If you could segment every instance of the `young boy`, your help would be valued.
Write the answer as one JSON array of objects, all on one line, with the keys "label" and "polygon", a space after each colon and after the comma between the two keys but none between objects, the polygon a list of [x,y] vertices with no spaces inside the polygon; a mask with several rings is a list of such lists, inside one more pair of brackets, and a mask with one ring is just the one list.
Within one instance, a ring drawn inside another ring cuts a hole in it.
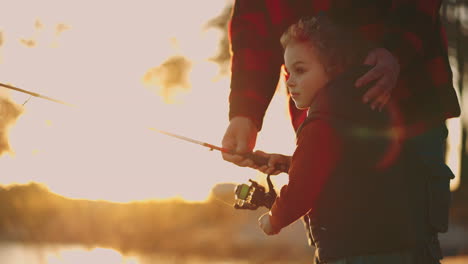
[{"label": "young boy", "polygon": [[269,164],[258,169],[267,174],[279,174],[274,168],[276,164],[287,164],[289,168],[289,182],[281,190],[269,213],[263,215],[259,220],[260,227],[268,235],[276,234],[285,227],[304,216],[310,237],[317,248],[317,258],[320,263],[344,263],[345,258],[356,256],[374,256],[373,262],[346,262],[351,263],[412,263],[410,251],[416,244],[416,235],[412,225],[410,196],[420,179],[410,168],[411,159],[400,147],[400,134],[388,129],[396,123],[391,114],[391,101],[386,108],[374,111],[360,101],[366,89],[354,88],[355,81],[371,68],[360,64],[372,45],[360,39],[352,31],[336,27],[325,15],[308,19],[302,19],[288,28],[281,38],[287,75],[287,88],[298,109],[308,109],[308,116],[297,132],[297,147],[292,157],[276,154],[256,152],[269,158]]}]

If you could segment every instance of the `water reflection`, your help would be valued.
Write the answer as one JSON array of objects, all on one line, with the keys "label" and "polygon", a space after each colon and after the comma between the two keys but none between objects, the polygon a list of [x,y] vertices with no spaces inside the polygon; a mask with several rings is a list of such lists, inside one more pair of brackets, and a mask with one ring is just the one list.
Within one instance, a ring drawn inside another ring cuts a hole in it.
[{"label": "water reflection", "polygon": [[92,264],[143,264],[135,257],[127,257],[112,249],[96,248],[92,248],[88,249],[81,246],[62,246],[42,245],[32,244],[10,243],[0,243],[0,263],[5,264],[81,264],[85,263]]},{"label": "water reflection", "polygon": [[97,248],[88,248],[78,245],[74,246],[54,245],[27,244],[17,243],[10,243],[0,243],[0,263],[4,264],[95,264],[167,264],[171,263],[182,264],[186,263],[195,264],[243,264],[248,262],[235,260],[222,260],[216,261],[212,260],[208,261],[202,258],[183,256],[164,256],[152,254],[133,256],[125,256],[113,249]]},{"label": "water reflection", "polygon": [[[113,249],[97,248],[88,248],[78,245],[74,246],[54,245],[30,244],[4,242],[0,243],[0,263],[3,264],[156,264],[243,264],[252,263],[252,261],[235,259],[209,260],[203,258],[191,256],[164,256],[153,254],[126,256]],[[457,264],[468,263],[468,256],[459,256],[457,257],[445,257],[442,264]],[[275,262],[268,261],[268,263],[278,264],[283,262],[279,261]]]},{"label": "water reflection", "polygon": [[89,250],[85,250],[82,248],[75,248],[73,249],[68,249],[57,251],[53,254],[53,252],[45,252],[45,254],[49,254],[47,257],[47,261],[43,264],[65,264],[63,263],[72,264],[95,263],[124,264],[140,264],[135,258],[122,256],[119,252],[111,249],[97,248]]}]

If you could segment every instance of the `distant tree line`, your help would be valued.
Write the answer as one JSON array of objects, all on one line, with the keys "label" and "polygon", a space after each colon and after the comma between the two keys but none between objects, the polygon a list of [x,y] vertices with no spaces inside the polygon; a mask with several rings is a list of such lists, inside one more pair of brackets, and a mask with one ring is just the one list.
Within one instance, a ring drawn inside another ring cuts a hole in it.
[{"label": "distant tree line", "polygon": [[[282,258],[286,259],[309,258],[310,254],[303,229],[297,230],[298,235],[294,235],[293,240],[287,233],[272,239],[264,235],[257,226],[257,219],[261,211],[237,211],[228,203],[233,201],[233,192],[219,192],[204,203],[190,203],[179,200],[134,202],[128,203],[115,203],[104,201],[95,201],[70,199],[51,193],[42,185],[32,183],[27,185],[16,185],[5,188],[0,186],[0,241],[43,244],[78,244],[91,247],[111,247],[123,253],[147,253],[174,256],[197,256],[205,258],[224,259],[229,258],[240,259],[245,258],[261,260]],[[229,190],[234,190],[231,185]]]}]

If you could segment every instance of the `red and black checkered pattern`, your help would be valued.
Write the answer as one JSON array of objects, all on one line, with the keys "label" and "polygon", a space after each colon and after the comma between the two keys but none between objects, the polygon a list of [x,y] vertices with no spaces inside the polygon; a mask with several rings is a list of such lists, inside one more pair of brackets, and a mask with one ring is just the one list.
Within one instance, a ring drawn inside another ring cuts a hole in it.
[{"label": "red and black checkered pattern", "polygon": [[[316,15],[320,12],[324,12],[342,25],[353,27],[367,39],[379,47],[388,48],[398,59],[401,66],[400,78],[396,87],[393,91],[392,97],[406,123],[454,117],[461,115],[455,90],[452,83],[452,74],[448,60],[446,35],[439,16],[440,0],[268,0],[236,0],[234,6],[229,30],[232,56],[232,73],[230,101],[230,118],[237,116],[248,116],[261,128],[264,114],[276,89],[283,60],[282,49],[279,40],[281,35],[288,26],[297,21],[300,17]],[[305,112],[292,109],[292,118],[295,128],[301,123]]]}]

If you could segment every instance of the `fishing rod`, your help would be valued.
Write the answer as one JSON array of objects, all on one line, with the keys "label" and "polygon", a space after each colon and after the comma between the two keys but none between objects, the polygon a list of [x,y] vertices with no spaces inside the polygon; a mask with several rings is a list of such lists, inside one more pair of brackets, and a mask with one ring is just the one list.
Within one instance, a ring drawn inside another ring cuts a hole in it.
[{"label": "fishing rod", "polygon": [[[251,152],[247,153],[239,153],[229,149],[216,146],[205,142],[199,141],[194,139],[179,135],[165,131],[154,128],[149,128],[152,130],[166,135],[199,145],[209,148],[211,150],[217,150],[221,152],[226,153],[233,155],[239,155],[245,158],[251,159],[256,165],[261,166],[268,164],[268,158]],[[287,173],[289,168],[284,164],[276,164],[276,169]]]},{"label": "fishing rod", "polygon": [[36,97],[40,98],[57,103],[69,106],[75,106],[71,104],[60,100],[56,99],[43,95],[16,87],[7,84],[1,83],[0,82],[0,86],[5,88],[23,93]]},{"label": "fishing rod", "polygon": [[[270,175],[267,176],[268,192],[265,187],[250,179],[249,178],[250,185],[246,184],[241,184],[237,185],[234,192],[235,194],[235,200],[234,209],[240,209],[255,210],[262,206],[271,209],[272,206],[277,196],[277,194],[271,181]],[[234,155],[239,155],[252,160],[256,165],[260,166],[268,164],[268,158],[251,152],[249,153],[238,153],[232,150],[220,147],[204,142],[172,133],[154,128],[150,128],[150,129],[163,134],[179,139],[196,144],[209,148],[211,151],[216,150]],[[284,164],[276,164],[275,169],[288,173],[288,166]]]}]

